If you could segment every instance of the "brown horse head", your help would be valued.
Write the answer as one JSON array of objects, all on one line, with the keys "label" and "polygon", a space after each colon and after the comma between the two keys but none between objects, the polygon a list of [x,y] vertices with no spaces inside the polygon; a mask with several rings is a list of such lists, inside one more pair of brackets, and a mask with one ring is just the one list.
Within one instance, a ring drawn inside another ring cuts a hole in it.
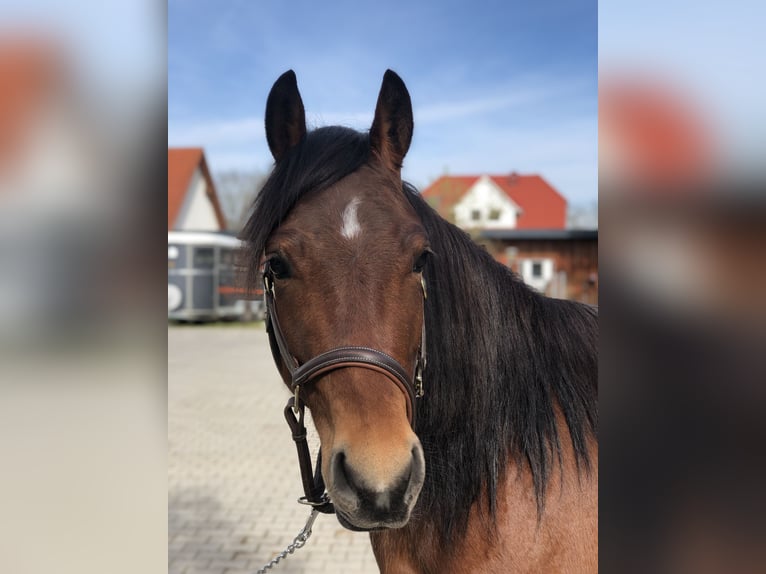
[{"label": "brown horse head", "polygon": [[[265,239],[264,254],[274,281],[274,303],[287,347],[299,365],[329,350],[350,345],[378,350],[393,358],[412,378],[420,346],[424,312],[422,272],[429,250],[428,236],[402,190],[401,163],[409,147],[413,127],[411,103],[406,87],[398,76],[390,71],[385,74],[367,144],[366,136],[352,132],[365,141],[366,157],[354,170],[328,185],[321,175],[316,175],[312,189],[301,190],[286,215]],[[321,471],[341,524],[354,529],[398,528],[407,523],[423,484],[425,473],[424,453],[411,425],[412,400],[383,370],[350,366],[328,371],[301,389],[301,397],[309,407],[321,440],[322,462]],[[297,193],[290,186],[301,185],[297,172],[311,168],[317,173],[340,158],[329,156],[328,147],[306,143],[322,130],[307,134],[304,109],[293,72],[282,75],[270,91],[266,111],[266,136],[286,193]],[[284,361],[277,360],[284,379],[289,385],[290,377]]]}]

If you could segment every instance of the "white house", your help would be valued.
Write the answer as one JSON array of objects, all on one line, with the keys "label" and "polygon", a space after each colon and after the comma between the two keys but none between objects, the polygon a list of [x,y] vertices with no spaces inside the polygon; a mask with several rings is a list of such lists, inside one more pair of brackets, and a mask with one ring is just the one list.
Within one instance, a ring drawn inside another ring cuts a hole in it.
[{"label": "white house", "polygon": [[522,208],[511,199],[506,192],[502,189],[487,175],[482,175],[454,206],[454,214],[455,224],[464,229],[478,228],[487,229],[517,228],[517,219],[523,212]]},{"label": "white house", "polygon": [[226,222],[218,198],[214,183],[209,171],[202,148],[168,148],[168,231],[223,231],[226,227]]},{"label": "white house", "polygon": [[[424,190],[422,196],[444,217],[462,228],[484,236],[498,233],[505,251],[494,254],[498,259],[510,266],[531,286],[540,291],[556,295],[567,290],[561,286],[566,284],[565,271],[556,267],[559,252],[568,240],[562,236],[566,223],[567,202],[546,180],[537,174],[523,175],[513,172],[506,175],[476,175],[442,176]],[[558,247],[554,248],[549,239],[555,237]],[[521,253],[516,245],[517,240],[524,249]],[[506,243],[502,243],[508,237],[512,238]]]},{"label": "white house", "polygon": [[544,179],[536,174],[524,175],[513,172],[507,175],[476,175],[442,176],[422,192],[422,197],[446,219],[465,229],[565,229],[567,204],[563,196]]}]

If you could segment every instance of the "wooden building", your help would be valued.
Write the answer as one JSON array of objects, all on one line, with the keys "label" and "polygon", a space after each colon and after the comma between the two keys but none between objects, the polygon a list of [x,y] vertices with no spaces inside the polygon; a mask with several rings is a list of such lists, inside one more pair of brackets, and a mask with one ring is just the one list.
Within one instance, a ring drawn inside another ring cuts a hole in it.
[{"label": "wooden building", "polygon": [[483,244],[494,257],[520,275],[524,281],[532,287],[552,297],[570,299],[594,305],[598,304],[598,230],[539,229],[507,229],[505,230],[483,230],[475,237],[477,242]]},{"label": "wooden building", "polygon": [[477,175],[441,176],[423,191],[423,196],[443,217],[469,232],[477,243],[484,244],[495,259],[511,268],[531,287],[552,297],[571,299],[591,304],[598,304],[598,230],[566,229],[567,205],[565,198],[542,177],[536,174],[523,175],[513,172],[507,175]]}]

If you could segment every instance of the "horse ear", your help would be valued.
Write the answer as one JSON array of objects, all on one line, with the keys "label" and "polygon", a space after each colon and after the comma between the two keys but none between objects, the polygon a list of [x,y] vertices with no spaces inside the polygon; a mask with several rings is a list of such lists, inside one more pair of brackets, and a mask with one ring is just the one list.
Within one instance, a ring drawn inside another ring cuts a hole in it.
[{"label": "horse ear", "polygon": [[405,84],[397,74],[390,69],[385,72],[376,107],[375,115],[370,132],[370,141],[372,149],[376,152],[386,165],[395,171],[399,171],[412,139],[413,127],[413,118],[411,100]]},{"label": "horse ear", "polygon": [[306,133],[305,111],[301,97],[298,90],[296,76],[293,70],[288,70],[277,79],[270,92],[267,101],[265,117],[266,138],[273,157],[278,162],[284,157],[287,152],[301,141]]}]

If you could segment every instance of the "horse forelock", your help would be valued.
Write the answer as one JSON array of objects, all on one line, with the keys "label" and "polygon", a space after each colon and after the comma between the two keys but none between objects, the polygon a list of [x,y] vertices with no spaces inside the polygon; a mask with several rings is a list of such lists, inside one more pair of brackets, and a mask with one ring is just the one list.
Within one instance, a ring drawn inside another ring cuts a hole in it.
[{"label": "horse forelock", "polygon": [[370,161],[371,153],[368,135],[348,128],[332,126],[315,129],[308,133],[302,141],[292,149],[277,163],[254,201],[251,215],[240,234],[240,238],[245,242],[243,266],[246,272],[244,279],[249,292],[260,286],[260,266],[267,240],[276,228],[282,223],[299,200],[308,194],[328,188]]}]

